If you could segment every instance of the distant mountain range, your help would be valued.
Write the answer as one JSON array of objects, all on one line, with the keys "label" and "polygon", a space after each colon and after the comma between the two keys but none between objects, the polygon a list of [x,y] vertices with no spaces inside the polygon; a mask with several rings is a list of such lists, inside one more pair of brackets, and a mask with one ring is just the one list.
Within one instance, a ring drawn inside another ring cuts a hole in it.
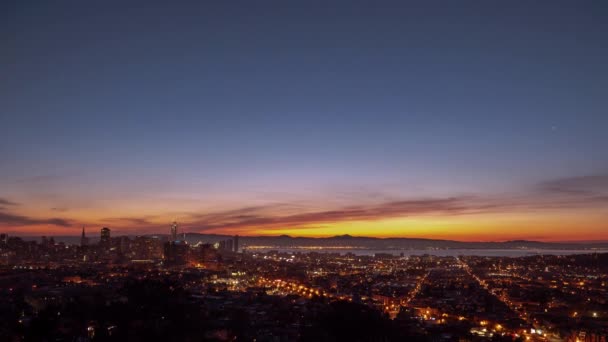
[{"label": "distant mountain range", "polygon": [[[344,235],[322,238],[300,237],[293,237],[286,235],[278,236],[239,236],[239,244],[242,248],[253,247],[286,248],[318,247],[330,249],[344,249],[348,248],[357,249],[393,250],[422,249],[608,249],[608,242],[547,242],[519,240],[500,242],[470,242],[417,238],[391,238],[357,237],[349,235]],[[186,233],[186,240],[192,244],[200,242],[207,243],[212,243],[233,238],[233,236],[225,235],[190,233]],[[54,236],[55,241],[70,244],[80,244],[80,236]],[[167,235],[158,234],[151,234],[145,236],[155,236],[166,239]],[[39,237],[23,237],[27,240],[39,240]],[[95,243],[98,237],[90,237],[90,242]]]}]

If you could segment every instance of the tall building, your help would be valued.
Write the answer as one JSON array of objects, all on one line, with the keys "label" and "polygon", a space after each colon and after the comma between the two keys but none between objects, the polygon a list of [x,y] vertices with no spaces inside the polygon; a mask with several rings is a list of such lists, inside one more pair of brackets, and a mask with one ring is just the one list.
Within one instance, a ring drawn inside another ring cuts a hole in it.
[{"label": "tall building", "polygon": [[218,251],[209,243],[204,244],[200,243],[192,250],[194,255],[193,259],[201,264],[205,264],[211,262],[218,262],[220,258]]},{"label": "tall building", "polygon": [[233,245],[234,249],[234,252],[238,253],[239,243],[239,236],[237,235],[235,235],[233,239],[234,241]]},{"label": "tall building", "polygon": [[189,254],[189,248],[188,244],[184,241],[169,241],[164,243],[163,258],[165,264],[170,265],[177,265],[184,264],[188,262]]},{"label": "tall building", "polygon": [[177,239],[178,225],[176,221],[174,221],[171,226],[171,241],[176,241]]},{"label": "tall building", "polygon": [[123,237],[120,237],[120,252],[124,254],[127,253],[129,245],[129,238],[125,236],[121,236]]},{"label": "tall building", "polygon": [[232,252],[233,250],[233,241],[232,239],[228,239],[227,241],[226,239],[226,250]]},{"label": "tall building", "polygon": [[109,228],[105,227],[104,226],[101,230],[100,240],[100,244],[108,248],[110,247],[110,242],[111,232]]},{"label": "tall building", "polygon": [[81,239],[80,243],[81,247],[87,246],[88,244],[88,238],[86,236],[85,232],[85,228],[83,225],[82,230]]}]

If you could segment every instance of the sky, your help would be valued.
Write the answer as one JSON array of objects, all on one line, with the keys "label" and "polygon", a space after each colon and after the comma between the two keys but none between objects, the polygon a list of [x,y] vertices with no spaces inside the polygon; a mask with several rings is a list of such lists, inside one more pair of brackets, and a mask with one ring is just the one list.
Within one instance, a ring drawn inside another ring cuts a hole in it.
[{"label": "sky", "polygon": [[187,232],[256,235],[421,237],[476,241],[523,239],[550,241],[608,240],[608,8],[606,1],[259,1],[78,1],[44,2],[1,1],[0,11],[0,231],[16,235],[78,235],[84,225],[92,232],[106,225],[116,234],[168,233],[173,219]]}]

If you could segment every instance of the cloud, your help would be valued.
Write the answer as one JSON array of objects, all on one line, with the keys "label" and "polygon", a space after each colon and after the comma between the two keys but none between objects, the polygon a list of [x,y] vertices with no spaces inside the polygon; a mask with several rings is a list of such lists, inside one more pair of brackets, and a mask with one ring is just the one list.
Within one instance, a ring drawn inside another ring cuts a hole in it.
[{"label": "cloud", "polygon": [[[180,225],[184,231],[220,232],[224,230],[249,232],[259,229],[267,230],[296,228],[300,229],[317,228],[343,222],[366,221],[374,221],[394,218],[432,216],[452,217],[462,215],[501,213],[516,215],[530,212],[552,215],[552,211],[578,210],[586,208],[604,208],[608,203],[608,174],[595,175],[555,179],[539,182],[525,192],[492,196],[464,195],[449,196],[441,198],[400,198],[395,195],[387,196],[379,192],[372,195],[365,191],[351,193],[337,201],[303,201],[279,202],[265,205],[251,206],[219,211],[182,213],[178,215]],[[171,222],[169,213],[161,213],[157,216],[142,216],[107,218],[95,221],[95,225],[103,225],[117,230],[167,233]],[[18,204],[9,200],[0,198],[0,224],[5,226],[48,225],[67,227],[77,222],[61,218],[35,218],[10,213],[5,209]],[[53,207],[51,211],[62,212],[68,209],[61,207]]]},{"label": "cloud", "polygon": [[64,227],[68,227],[71,226],[70,221],[65,219],[59,218],[36,218],[20,215],[14,214],[7,212],[8,207],[20,206],[20,204],[16,202],[9,200],[5,198],[0,198],[0,226],[17,226],[40,225],[52,225]]},{"label": "cloud", "polygon": [[38,175],[25,177],[15,180],[15,183],[20,184],[36,184],[36,185],[52,183],[61,180],[68,178],[74,175],[67,175],[47,174],[42,175]]},{"label": "cloud", "polygon": [[540,190],[546,193],[569,195],[585,195],[603,193],[608,193],[608,174],[600,174],[598,175],[593,175],[574,177],[563,178],[542,182],[539,187]]},{"label": "cloud", "polygon": [[593,175],[556,179],[540,183],[537,188],[539,195],[546,197],[548,201],[559,207],[578,207],[585,206],[589,207],[608,204],[608,174]]},{"label": "cloud", "polygon": [[42,218],[44,219],[35,218],[19,215],[12,214],[4,212],[0,212],[0,225],[11,226],[17,226],[40,225],[52,225],[64,227],[68,227],[71,226],[71,222],[65,219],[59,218]]},{"label": "cloud", "polygon": [[[195,229],[210,231],[225,229],[238,230],[247,230],[252,228],[277,229],[296,227],[300,229],[314,225],[353,221],[371,221],[390,218],[432,215],[450,216],[495,213],[520,213],[533,211],[562,210],[590,208],[608,204],[608,174],[555,179],[539,183],[529,192],[517,195],[503,196],[456,196],[441,198],[395,199],[373,204],[349,205],[330,210],[322,210],[284,214],[278,214],[273,206],[259,207],[250,207],[220,212],[192,216],[192,220],[188,225]],[[387,199],[390,197],[378,195],[378,199]]]},{"label": "cloud", "polygon": [[372,221],[387,218],[425,215],[429,214],[440,215],[459,215],[497,210],[503,206],[499,203],[485,202],[474,196],[463,196],[434,199],[416,199],[392,201],[375,204],[347,206],[331,210],[325,210],[285,215],[273,215],[269,207],[249,207],[233,210],[200,215],[194,215],[194,220],[187,224],[198,230],[235,229],[245,229],[255,227],[262,227],[266,229],[291,227],[300,227],[317,224],[351,221]]},{"label": "cloud", "polygon": [[18,203],[8,200],[4,198],[0,198],[0,205],[5,206],[17,206],[18,204]]},{"label": "cloud", "polygon": [[[329,210],[312,210],[310,206],[303,206],[299,204],[280,203],[260,206],[250,206],[229,210],[206,213],[191,213],[182,215],[180,226],[186,231],[205,231],[209,232],[220,231],[224,229],[247,231],[254,228],[275,229],[282,229],[290,227],[301,229],[313,227],[318,228],[330,223],[354,221],[370,221],[394,217],[414,216],[427,214],[440,215],[461,215],[500,210],[504,204],[485,202],[479,198],[472,196],[463,196],[435,199],[414,199],[382,202],[380,203],[344,206]],[[147,217],[129,217],[107,218],[100,221],[112,228],[124,230],[140,230],[150,232],[168,232],[170,223],[158,223],[159,216]]]},{"label": "cloud", "polygon": [[[463,195],[440,198],[423,198],[397,199],[377,193],[373,196],[366,196],[367,192],[362,192],[350,198],[350,204],[335,204],[329,206],[321,204],[304,205],[300,202],[290,203],[280,203],[258,206],[247,206],[230,210],[182,215],[181,225],[185,230],[192,231],[218,232],[225,230],[249,232],[253,229],[263,229],[267,230],[278,229],[320,227],[329,224],[357,221],[371,221],[394,218],[425,216],[451,216],[498,213],[510,213],[514,215],[530,212],[542,213],[556,210],[561,211],[565,210],[596,207],[600,205],[608,204],[608,175],[595,175],[548,180],[538,183],[527,192],[516,194],[496,196],[485,196]],[[127,217],[107,220],[112,224],[131,229],[168,230],[169,222],[165,225],[152,222],[148,217],[136,218]]]},{"label": "cloud", "polygon": [[111,228],[114,234],[131,234],[135,233],[140,234],[154,234],[158,233],[165,234],[169,232],[170,222],[162,223],[158,223],[151,220],[159,218],[156,216],[146,216],[144,217],[123,217],[105,218],[100,220],[94,224],[87,224],[87,226],[105,226]]},{"label": "cloud", "polygon": [[152,222],[147,218],[127,217],[122,217],[118,218],[106,218],[100,221],[109,223],[111,225],[116,224],[121,225],[132,226],[143,227],[152,226],[156,226],[156,224]]}]

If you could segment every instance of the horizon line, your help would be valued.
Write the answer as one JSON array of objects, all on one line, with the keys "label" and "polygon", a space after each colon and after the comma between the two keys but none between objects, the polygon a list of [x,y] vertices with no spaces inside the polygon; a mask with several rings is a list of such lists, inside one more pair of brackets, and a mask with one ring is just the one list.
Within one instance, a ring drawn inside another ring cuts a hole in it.
[{"label": "horizon line", "polygon": [[[205,233],[191,232],[180,233],[180,235],[187,234],[209,235],[230,237],[249,238],[274,238],[285,237],[297,239],[327,239],[343,237],[358,238],[364,238],[384,240],[393,239],[426,240],[435,241],[444,241],[464,243],[495,243],[518,242],[531,242],[555,244],[562,243],[586,244],[599,243],[608,243],[608,240],[553,240],[549,241],[537,240],[530,240],[523,238],[519,239],[497,240],[460,240],[424,237],[406,237],[402,236],[396,237],[366,236],[362,236],[346,234],[327,236],[295,236],[286,234],[272,235],[250,235],[228,234]],[[13,234],[3,233],[11,236],[32,238],[51,237],[68,237],[79,238],[81,235],[67,235],[53,234],[43,235]],[[113,237],[130,236],[155,236],[153,235],[167,236],[172,235],[169,233],[147,233],[143,234],[120,234]],[[95,238],[95,236],[88,236],[88,238]]]}]

